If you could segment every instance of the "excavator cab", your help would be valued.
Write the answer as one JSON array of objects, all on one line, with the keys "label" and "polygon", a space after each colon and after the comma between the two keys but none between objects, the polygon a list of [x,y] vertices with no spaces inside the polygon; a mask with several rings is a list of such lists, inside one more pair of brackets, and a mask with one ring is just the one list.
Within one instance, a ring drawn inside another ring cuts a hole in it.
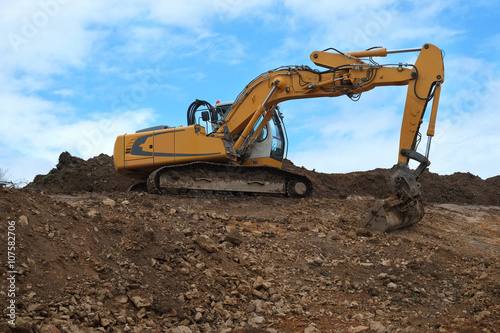
[{"label": "excavator cab", "polygon": [[[256,136],[256,139],[246,147],[246,153],[242,155],[243,165],[269,165],[277,167],[281,167],[281,163],[285,157],[286,147],[286,139],[283,121],[283,116],[279,109],[279,105],[273,108],[274,114],[267,123]],[[207,135],[216,132],[224,123],[227,116],[231,110],[234,102],[221,102],[217,101],[213,107],[209,102],[201,100],[195,100],[188,109],[188,126],[199,122],[200,120],[206,123],[206,131]],[[253,136],[254,132],[258,129],[262,118],[254,125],[254,129],[250,131],[249,136]]]},{"label": "excavator cab", "polygon": [[248,154],[244,155],[245,160],[244,164],[263,164],[260,162],[272,163],[273,160],[277,162],[281,163],[285,157],[286,149],[286,139],[284,127],[282,119],[283,117],[278,107],[274,110],[274,114],[270,121],[265,125],[250,149]]},{"label": "excavator cab", "polygon": [[286,156],[286,138],[284,129],[284,125],[282,121],[283,116],[278,110],[272,119],[268,124],[273,128],[272,135],[273,137],[271,153],[271,157],[281,162]]}]

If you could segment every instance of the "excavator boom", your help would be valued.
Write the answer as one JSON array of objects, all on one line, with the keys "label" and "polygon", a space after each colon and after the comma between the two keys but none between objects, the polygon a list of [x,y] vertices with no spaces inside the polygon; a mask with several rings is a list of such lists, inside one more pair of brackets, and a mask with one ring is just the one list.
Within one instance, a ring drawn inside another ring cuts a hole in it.
[{"label": "excavator boom", "polygon": [[[232,148],[237,152],[243,152],[252,141],[247,135],[252,132],[257,136],[260,128],[254,126],[258,124],[262,125],[273,116],[273,107],[286,100],[325,97],[335,97],[344,95],[353,96],[380,86],[408,85],[407,99],[402,124],[398,162],[407,163],[409,157],[402,153],[403,149],[414,150],[419,128],[428,102],[435,96],[438,102],[440,89],[432,90],[444,81],[444,69],[441,50],[430,44],[426,44],[420,49],[411,49],[406,51],[420,50],[420,54],[415,64],[379,65],[363,62],[359,57],[381,56],[392,52],[383,49],[346,53],[335,53],[320,51],[311,53],[311,60],[317,65],[328,69],[322,72],[305,66],[283,67],[264,73],[248,84],[235,101],[226,119],[227,127],[219,128],[219,132],[228,131],[233,139],[238,138]],[[438,103],[434,103],[430,126],[434,126]],[[398,54],[405,50],[397,50]],[[262,116],[264,121],[259,121]]]}]

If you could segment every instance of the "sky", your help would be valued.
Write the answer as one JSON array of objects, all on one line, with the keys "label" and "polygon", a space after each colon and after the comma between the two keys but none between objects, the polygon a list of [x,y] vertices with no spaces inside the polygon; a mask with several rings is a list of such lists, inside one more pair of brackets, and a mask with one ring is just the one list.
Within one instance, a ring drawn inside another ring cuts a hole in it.
[{"label": "sky", "polygon": [[[234,100],[247,83],[263,72],[284,65],[306,65],[317,68],[309,59],[311,52],[333,47],[343,52],[364,50],[378,45],[390,49],[418,48],[428,42],[444,50],[445,80],[442,89],[436,128],[430,152],[430,171],[443,175],[458,172],[469,172],[484,179],[500,174],[500,23],[500,3],[495,0],[472,1],[416,0],[303,1],[241,0],[128,1],[24,0],[14,1],[0,0],[0,167],[12,181],[31,181],[35,175],[48,173],[57,163],[59,154],[65,151],[85,159],[104,153],[112,156],[114,141],[118,135],[157,125],[186,126],[186,109],[196,98],[212,102]],[[297,165],[327,173],[342,173],[392,167],[397,161],[400,128],[407,91],[404,87],[379,87],[364,93],[356,103],[344,96],[290,101],[281,104],[289,140],[288,158]],[[405,53],[377,59],[379,63],[414,62],[419,53]],[[425,150],[429,109],[422,125],[423,138],[418,151]]]}]

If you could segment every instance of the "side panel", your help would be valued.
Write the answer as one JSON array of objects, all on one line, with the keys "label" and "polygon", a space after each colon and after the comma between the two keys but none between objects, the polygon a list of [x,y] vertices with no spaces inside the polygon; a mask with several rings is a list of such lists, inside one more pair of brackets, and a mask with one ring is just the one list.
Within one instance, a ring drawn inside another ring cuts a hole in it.
[{"label": "side panel", "polygon": [[[141,153],[137,155],[132,154],[134,143],[137,142],[137,146],[141,145],[140,138],[144,135],[138,134],[134,134],[130,135],[121,135],[116,138],[114,149],[114,162],[115,168],[120,174],[136,178],[143,179],[150,172],[147,168],[151,167],[153,159],[149,152]],[[146,144],[147,139],[142,144]]]},{"label": "side panel", "polygon": [[154,134],[154,165],[159,166],[172,164],[174,163],[175,135],[178,130],[170,130],[168,131],[156,131]]},{"label": "side panel", "polygon": [[115,167],[119,173],[130,176],[141,178],[147,177],[149,173],[162,166],[183,163],[199,161],[227,162],[224,145],[221,139],[207,136],[203,127],[189,126],[162,130],[124,135],[118,137],[115,144]]},{"label": "side panel", "polygon": [[181,129],[177,129],[175,133],[175,163],[185,163],[199,161],[224,162],[229,160],[226,157],[224,145],[221,138],[216,138],[206,135],[204,127],[198,127],[198,131],[196,130],[196,126],[188,126]]},{"label": "side panel", "polygon": [[115,142],[113,155],[114,165],[117,172],[120,173],[125,169],[124,160],[125,149],[124,148],[124,135],[119,135],[121,136],[118,136]]},{"label": "side panel", "polygon": [[125,152],[125,156],[124,163],[126,168],[128,169],[147,168],[153,166],[153,153],[154,139],[153,132],[148,132],[144,133],[139,133],[126,135],[124,136]]}]

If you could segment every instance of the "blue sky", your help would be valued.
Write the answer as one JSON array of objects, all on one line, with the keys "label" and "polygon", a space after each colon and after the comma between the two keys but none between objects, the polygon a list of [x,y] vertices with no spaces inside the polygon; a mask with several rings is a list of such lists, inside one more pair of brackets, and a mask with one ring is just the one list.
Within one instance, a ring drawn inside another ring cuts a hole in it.
[{"label": "blue sky", "polygon": [[[429,1],[364,0],[356,1],[186,0],[182,2],[152,1],[131,1],[22,0],[0,2],[0,113],[0,166],[12,180],[32,180],[36,174],[44,174],[57,164],[58,155],[64,151],[86,159],[102,153],[112,154],[115,136],[158,124],[174,126],[186,125],[186,109],[194,99],[230,101],[258,74],[282,65],[315,65],[308,59],[311,52],[331,47],[347,52],[379,46],[395,49],[420,47],[429,41],[445,51],[445,81],[442,91],[435,136],[431,150],[431,172],[446,174],[461,171],[487,178],[500,174],[500,93],[500,57],[500,4],[496,1]],[[396,163],[400,126],[407,87],[381,87],[363,94],[360,101],[354,103],[346,97],[290,101],[282,104],[290,142],[288,157],[296,164],[324,172],[348,172],[390,167]],[[381,63],[414,62],[418,54],[408,53],[377,60]],[[420,148],[425,148],[425,136]]]}]

